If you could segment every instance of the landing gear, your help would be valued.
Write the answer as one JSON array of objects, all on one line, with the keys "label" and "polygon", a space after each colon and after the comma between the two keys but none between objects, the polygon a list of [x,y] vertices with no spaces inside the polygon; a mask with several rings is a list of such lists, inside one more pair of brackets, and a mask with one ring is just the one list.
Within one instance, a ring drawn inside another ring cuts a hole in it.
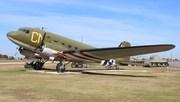
[{"label": "landing gear", "polygon": [[66,66],[67,65],[71,62],[68,62],[66,63],[62,61],[62,58],[58,64],[57,63],[56,69],[57,73],[61,72],[65,72]]},{"label": "landing gear", "polygon": [[33,68],[35,63],[34,61],[33,61],[29,63],[27,62],[25,63],[24,68]]},{"label": "landing gear", "polygon": [[23,66],[26,68],[34,68],[36,70],[41,70],[45,62],[39,61],[35,62],[33,61],[29,63],[27,63]]},{"label": "landing gear", "polygon": [[41,70],[43,65],[44,65],[44,62],[35,62],[34,67],[35,70]]},{"label": "landing gear", "polygon": [[61,62],[57,64],[56,69],[58,73],[61,72],[65,72],[66,67],[65,67],[64,63]]}]

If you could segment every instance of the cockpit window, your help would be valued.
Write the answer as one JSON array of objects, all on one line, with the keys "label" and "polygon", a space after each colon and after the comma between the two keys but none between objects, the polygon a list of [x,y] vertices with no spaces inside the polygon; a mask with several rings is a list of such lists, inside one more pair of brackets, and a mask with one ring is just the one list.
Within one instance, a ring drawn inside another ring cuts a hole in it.
[{"label": "cockpit window", "polygon": [[27,34],[31,33],[30,32],[29,30],[22,29],[18,29],[18,31],[25,32]]},{"label": "cockpit window", "polygon": [[23,29],[19,29],[17,30],[23,32]]},{"label": "cockpit window", "polygon": [[27,30],[25,32],[26,34],[30,34],[28,33],[31,31]]}]

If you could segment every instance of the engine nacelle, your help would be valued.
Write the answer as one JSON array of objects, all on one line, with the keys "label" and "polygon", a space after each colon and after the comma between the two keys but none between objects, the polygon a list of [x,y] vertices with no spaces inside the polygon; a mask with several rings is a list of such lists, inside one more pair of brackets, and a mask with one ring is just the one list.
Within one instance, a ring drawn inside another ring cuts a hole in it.
[{"label": "engine nacelle", "polygon": [[100,64],[102,66],[107,66],[116,65],[116,60],[115,59],[112,59],[108,60],[102,60]]},{"label": "engine nacelle", "polygon": [[49,48],[44,48],[42,52],[43,55],[54,57],[58,55],[56,55],[57,53],[58,52],[54,50]]},{"label": "engine nacelle", "polygon": [[20,52],[20,54],[24,55],[26,58],[31,58],[29,59],[40,57],[40,55],[33,52],[25,49],[21,49]]},{"label": "engine nacelle", "polygon": [[[53,43],[46,43],[46,41],[42,47],[42,51],[41,54],[46,55],[46,56],[56,57],[58,52],[60,53],[61,51],[63,51],[63,50],[67,50],[67,48],[65,48],[65,47],[57,44],[53,44]],[[60,51],[60,52],[59,52]]]}]

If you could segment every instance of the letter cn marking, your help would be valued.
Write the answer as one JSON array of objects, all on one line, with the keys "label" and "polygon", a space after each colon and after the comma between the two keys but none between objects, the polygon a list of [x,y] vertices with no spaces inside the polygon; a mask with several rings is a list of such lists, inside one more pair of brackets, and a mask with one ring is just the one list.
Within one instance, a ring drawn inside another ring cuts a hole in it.
[{"label": "letter cn marking", "polygon": [[[42,37],[41,33],[33,32],[32,33],[31,38],[31,42],[39,44],[42,39]],[[39,38],[37,39],[33,38],[36,36]]]}]

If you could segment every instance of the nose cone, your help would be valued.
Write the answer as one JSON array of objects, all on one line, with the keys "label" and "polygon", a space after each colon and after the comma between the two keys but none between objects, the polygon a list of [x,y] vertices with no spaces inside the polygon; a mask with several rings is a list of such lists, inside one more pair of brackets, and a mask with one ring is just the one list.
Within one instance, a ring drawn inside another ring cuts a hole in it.
[{"label": "nose cone", "polygon": [[14,43],[16,43],[16,39],[17,41],[19,37],[18,38],[19,34],[15,31],[12,31],[7,33],[7,38]]},{"label": "nose cone", "polygon": [[7,36],[10,40],[10,38],[14,38],[16,35],[17,34],[13,31],[7,33]]}]

